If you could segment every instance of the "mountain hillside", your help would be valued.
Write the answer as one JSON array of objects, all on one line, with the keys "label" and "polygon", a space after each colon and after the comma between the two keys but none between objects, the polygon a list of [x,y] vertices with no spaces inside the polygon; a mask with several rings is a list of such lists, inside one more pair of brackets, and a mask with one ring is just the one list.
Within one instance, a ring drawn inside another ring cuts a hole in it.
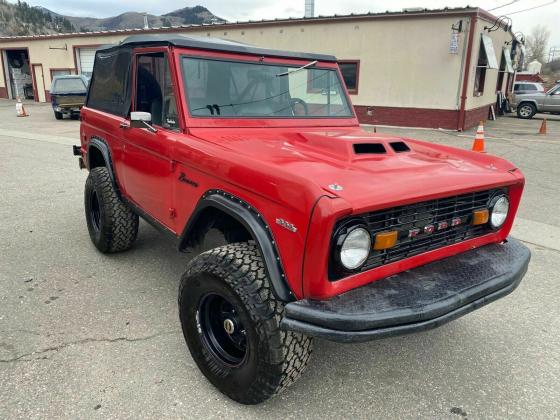
[{"label": "mountain hillside", "polygon": [[[64,16],[42,7],[34,7],[21,0],[16,3],[10,3],[5,0],[0,0],[0,36],[47,34],[61,32],[86,32],[106,30],[144,28],[144,13],[136,12],[127,12],[114,17],[102,18]],[[215,23],[226,21],[216,16],[203,6],[193,6],[173,11],[160,16],[148,14],[148,23],[150,27],[166,27],[192,24]]]},{"label": "mountain hillside", "polygon": [[[106,18],[74,17],[70,16],[65,16],[78,30],[85,31],[110,30],[140,28],[144,27],[144,14],[137,12],[127,12],[117,16]],[[160,16],[148,14],[148,23],[150,27],[163,27],[193,24],[211,23],[224,22],[224,20],[214,15],[207,9],[201,6],[196,6],[192,7],[186,7]]]},{"label": "mountain hillside", "polygon": [[74,30],[74,27],[70,21],[63,16],[54,14],[47,13],[43,9],[30,6],[25,2],[9,3],[5,0],[0,0],[0,36],[28,35],[35,34],[45,34],[61,32],[70,32]]}]

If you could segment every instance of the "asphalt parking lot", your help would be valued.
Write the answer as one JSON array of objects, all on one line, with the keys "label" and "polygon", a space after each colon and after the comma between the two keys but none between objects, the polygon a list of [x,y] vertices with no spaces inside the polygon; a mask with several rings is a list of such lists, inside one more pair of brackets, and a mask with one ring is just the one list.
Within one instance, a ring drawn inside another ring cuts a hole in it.
[{"label": "asphalt parking lot", "polygon": [[[0,418],[379,418],[560,418],[560,200],[560,116],[548,116],[548,136],[536,135],[543,116],[527,121],[504,117],[486,126],[487,151],[517,163],[527,177],[526,189],[513,235],[526,242],[534,255],[527,276],[514,294],[440,328],[424,333],[355,345],[340,345],[316,339],[311,365],[299,382],[271,401],[256,407],[244,407],[225,398],[207,382],[193,363],[180,331],[176,304],[178,284],[187,256],[177,253],[173,245],[146,223],[141,224],[138,241],[130,252],[108,256],[97,253],[89,239],[83,213],[83,187],[86,176],[71,153],[70,145],[78,143],[79,121],[55,121],[48,105],[29,105],[29,118],[15,118],[14,102],[0,101],[0,296]],[[468,148],[472,144],[473,130],[464,133],[379,127],[378,131]]]}]

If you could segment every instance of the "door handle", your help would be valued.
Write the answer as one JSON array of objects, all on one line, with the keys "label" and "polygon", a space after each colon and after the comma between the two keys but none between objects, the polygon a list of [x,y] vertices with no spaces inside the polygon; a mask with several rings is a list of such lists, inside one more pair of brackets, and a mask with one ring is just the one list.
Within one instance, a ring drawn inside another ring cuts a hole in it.
[{"label": "door handle", "polygon": [[127,122],[122,122],[119,124],[119,128],[124,129],[126,129],[130,128],[130,124]]}]

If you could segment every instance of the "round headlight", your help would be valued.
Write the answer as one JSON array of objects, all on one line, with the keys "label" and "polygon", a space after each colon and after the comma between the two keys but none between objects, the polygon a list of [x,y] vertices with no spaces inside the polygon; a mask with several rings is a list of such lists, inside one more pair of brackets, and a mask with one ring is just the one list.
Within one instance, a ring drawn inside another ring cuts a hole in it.
[{"label": "round headlight", "polygon": [[346,269],[355,270],[364,264],[369,254],[371,246],[371,240],[369,232],[363,228],[359,227],[352,230],[345,238],[340,249],[340,261]]},{"label": "round headlight", "polygon": [[506,196],[502,195],[493,200],[493,204],[491,208],[490,225],[491,223],[492,228],[497,229],[503,225],[506,220],[508,214],[509,208],[509,201]]}]

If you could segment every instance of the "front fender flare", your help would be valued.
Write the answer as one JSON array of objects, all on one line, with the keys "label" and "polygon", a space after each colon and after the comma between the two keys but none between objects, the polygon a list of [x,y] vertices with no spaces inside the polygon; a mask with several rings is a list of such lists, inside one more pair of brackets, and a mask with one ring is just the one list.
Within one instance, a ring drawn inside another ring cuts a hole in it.
[{"label": "front fender flare", "polygon": [[256,209],[244,201],[230,194],[220,190],[210,190],[204,194],[195,209],[179,239],[179,249],[182,251],[185,247],[187,240],[197,221],[198,217],[205,208],[212,207],[224,212],[238,221],[246,228],[259,248],[264,260],[266,270],[270,280],[273,293],[276,298],[284,302],[294,301],[295,297],[287,282],[274,238],[268,224]]}]

